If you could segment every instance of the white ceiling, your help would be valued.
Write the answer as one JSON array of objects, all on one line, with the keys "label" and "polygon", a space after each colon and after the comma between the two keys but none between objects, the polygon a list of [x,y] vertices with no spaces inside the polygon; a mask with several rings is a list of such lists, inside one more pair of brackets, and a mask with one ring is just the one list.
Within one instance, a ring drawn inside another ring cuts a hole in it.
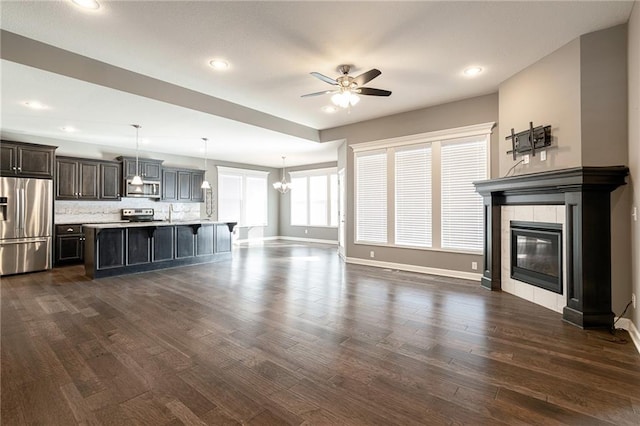
[{"label": "white ceiling", "polygon": [[[278,167],[284,154],[289,165],[336,161],[336,143],[320,144],[287,129],[290,121],[315,131],[496,91],[502,81],[582,34],[628,21],[633,2],[312,2],[102,1],[99,12],[83,12],[68,1],[2,1],[0,26],[4,30],[206,95],[213,101],[225,100],[256,111],[244,110],[242,119],[229,120],[226,112],[204,111],[164,102],[45,71],[48,67],[39,57],[39,69],[4,60],[1,64],[2,100],[2,127],[4,131],[124,147],[131,142],[131,122],[143,124],[142,138],[147,138],[150,150],[196,156],[203,147],[199,137],[210,137],[212,158]],[[330,104],[329,95],[303,99],[299,96],[331,87],[309,75],[313,70],[335,78],[337,66],[344,63],[355,64],[355,75],[375,67],[383,74],[366,86],[393,91],[390,98],[366,97],[350,112],[324,113],[320,108]],[[213,57],[223,57],[231,63],[231,69],[217,73],[206,64]],[[22,107],[21,101],[37,98],[51,106],[47,111],[33,111]],[[476,78],[466,78],[461,72],[470,65],[480,65],[485,71]],[[69,124],[80,130],[70,136],[58,128]],[[283,119],[276,125],[261,127],[272,116]]]}]

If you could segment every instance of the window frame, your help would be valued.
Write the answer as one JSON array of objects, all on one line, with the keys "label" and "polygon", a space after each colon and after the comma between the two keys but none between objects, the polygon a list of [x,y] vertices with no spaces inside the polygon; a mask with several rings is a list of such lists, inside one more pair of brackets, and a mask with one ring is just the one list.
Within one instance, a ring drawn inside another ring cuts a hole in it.
[{"label": "window frame", "polygon": [[[269,226],[269,216],[268,212],[269,200],[269,176],[270,172],[266,171],[248,169],[234,168],[222,166],[217,166],[218,190],[217,199],[220,200],[220,189],[223,188],[221,176],[226,176],[239,177],[241,182],[240,213],[240,218],[238,218],[238,227],[244,228],[255,227],[265,227]],[[247,223],[247,204],[245,200],[247,199],[247,178],[255,178],[264,179],[265,183],[264,188],[264,193],[265,201],[263,215],[264,213],[264,223]],[[220,208],[218,204],[218,218],[220,221]]]},{"label": "window frame", "polygon": [[[314,169],[294,171],[289,171],[291,182],[294,179],[305,179],[306,187],[306,224],[294,223],[292,222],[294,205],[290,196],[289,217],[289,226],[295,227],[318,228],[328,228],[337,229],[339,224],[331,225],[331,209],[332,205],[331,188],[331,175],[337,175],[337,167],[331,167],[329,168]],[[311,225],[311,199],[310,195],[311,177],[316,177],[318,176],[324,176],[326,179],[326,213],[327,225]],[[291,193],[296,190],[295,186],[291,188]]]},{"label": "window frame", "polygon": [[[489,122],[479,124],[395,138],[360,143],[351,145],[353,153],[353,169],[355,174],[357,167],[357,156],[378,151],[385,151],[387,155],[387,243],[361,241],[357,240],[357,177],[353,179],[354,208],[352,217],[353,221],[353,243],[357,245],[364,245],[397,248],[479,255],[483,250],[442,248],[441,235],[442,220],[441,215],[442,204],[441,183],[441,161],[440,150],[443,143],[465,142],[474,137],[485,139],[486,147],[486,179],[491,175],[491,151],[490,147],[492,131],[496,122]],[[428,247],[404,245],[395,243],[395,211],[396,207],[395,190],[395,149],[430,144],[432,148],[432,175],[431,179],[432,191],[432,246]],[[435,221],[436,211],[440,211]]]}]

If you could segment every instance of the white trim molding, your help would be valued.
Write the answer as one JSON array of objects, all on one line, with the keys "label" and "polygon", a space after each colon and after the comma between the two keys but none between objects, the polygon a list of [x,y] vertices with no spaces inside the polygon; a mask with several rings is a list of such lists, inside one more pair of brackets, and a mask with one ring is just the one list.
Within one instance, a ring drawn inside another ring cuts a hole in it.
[{"label": "white trim molding", "polygon": [[380,261],[349,257],[345,258],[346,263],[390,269],[428,274],[456,278],[470,280],[479,282],[482,276],[481,274],[468,272],[420,266]]},{"label": "white trim molding", "polygon": [[398,147],[408,145],[413,145],[421,143],[425,143],[470,137],[491,135],[495,122],[488,122],[479,124],[449,129],[435,131],[393,138],[373,141],[350,145],[354,153],[365,151],[369,151],[382,148]]},{"label": "white trim molding", "polygon": [[303,242],[318,243],[335,245],[339,245],[337,240],[315,239],[309,238],[293,237],[285,236],[281,236],[277,238],[280,240],[286,240]]},{"label": "white trim molding", "polygon": [[627,331],[628,332],[639,354],[640,352],[640,331],[636,327],[634,323],[630,319],[624,318],[620,318],[619,320],[616,316],[615,320],[619,322],[617,322],[616,326]]}]

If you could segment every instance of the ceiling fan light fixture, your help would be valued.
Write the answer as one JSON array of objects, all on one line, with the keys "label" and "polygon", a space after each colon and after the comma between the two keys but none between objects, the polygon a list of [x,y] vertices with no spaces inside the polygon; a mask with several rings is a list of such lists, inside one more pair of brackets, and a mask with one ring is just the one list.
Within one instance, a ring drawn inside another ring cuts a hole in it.
[{"label": "ceiling fan light fixture", "polygon": [[336,94],[331,97],[331,101],[337,106],[344,108],[348,108],[356,105],[360,100],[359,96],[352,92],[347,90]]}]

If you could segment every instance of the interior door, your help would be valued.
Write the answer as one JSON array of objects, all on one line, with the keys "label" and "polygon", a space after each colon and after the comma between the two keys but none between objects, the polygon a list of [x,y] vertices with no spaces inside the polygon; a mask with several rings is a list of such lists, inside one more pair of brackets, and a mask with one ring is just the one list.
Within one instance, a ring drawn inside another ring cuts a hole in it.
[{"label": "interior door", "polygon": [[338,173],[338,186],[339,190],[338,203],[338,214],[339,218],[338,227],[338,252],[343,259],[345,256],[345,220],[346,216],[345,211],[346,197],[345,184],[345,170],[341,169]]}]

